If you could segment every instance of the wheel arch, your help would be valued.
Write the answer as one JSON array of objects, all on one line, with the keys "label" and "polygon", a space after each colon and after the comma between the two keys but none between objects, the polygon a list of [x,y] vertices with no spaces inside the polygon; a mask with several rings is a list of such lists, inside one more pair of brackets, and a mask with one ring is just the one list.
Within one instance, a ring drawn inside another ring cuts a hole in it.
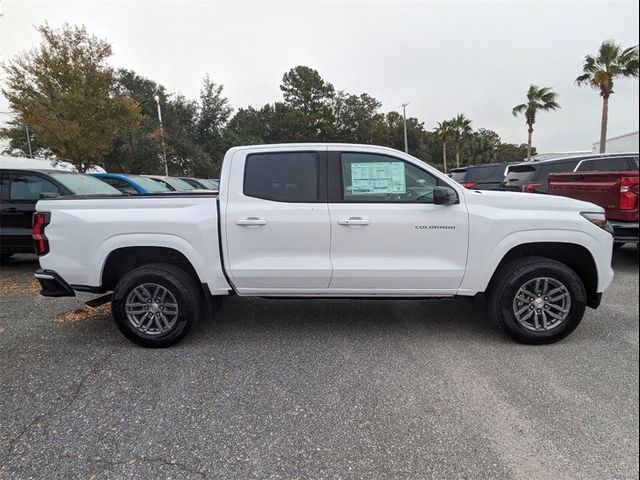
[{"label": "wheel arch", "polygon": [[594,257],[586,247],[578,244],[567,242],[532,242],[517,245],[511,248],[502,258],[496,267],[488,284],[486,291],[490,291],[497,278],[497,274],[504,265],[518,258],[533,256],[545,257],[562,263],[572,269],[581,279],[587,293],[587,307],[596,308],[600,302],[600,296],[597,292],[598,282],[598,272]]},{"label": "wheel arch", "polygon": [[109,291],[114,289],[120,278],[132,270],[145,265],[156,263],[165,263],[175,265],[188,274],[197,284],[205,287],[192,264],[186,256],[181,252],[173,248],[168,247],[146,246],[129,246],[118,248],[110,252],[106,258],[102,269],[101,278],[101,290],[105,291]]}]

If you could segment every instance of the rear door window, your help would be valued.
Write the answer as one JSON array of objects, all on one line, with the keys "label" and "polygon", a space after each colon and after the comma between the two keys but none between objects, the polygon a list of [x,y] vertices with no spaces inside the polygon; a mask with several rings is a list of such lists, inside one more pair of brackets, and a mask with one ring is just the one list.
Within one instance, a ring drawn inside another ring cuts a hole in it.
[{"label": "rear door window", "polygon": [[267,200],[282,202],[309,203],[319,201],[319,163],[317,154],[313,152],[287,152],[285,153],[269,153],[251,154],[247,156],[245,164],[244,195]]},{"label": "rear door window", "polygon": [[56,194],[61,195],[64,193],[56,184],[37,174],[32,174],[14,173],[11,178],[10,187],[9,199],[13,201],[36,201],[40,199],[42,194]]}]

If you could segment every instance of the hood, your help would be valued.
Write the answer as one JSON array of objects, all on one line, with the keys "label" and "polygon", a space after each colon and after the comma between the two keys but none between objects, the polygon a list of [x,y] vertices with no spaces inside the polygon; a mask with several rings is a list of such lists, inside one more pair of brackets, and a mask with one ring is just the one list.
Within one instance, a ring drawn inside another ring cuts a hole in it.
[{"label": "hood", "polygon": [[465,189],[464,195],[466,200],[469,204],[484,205],[505,209],[534,210],[574,211],[583,212],[604,212],[603,208],[595,204],[570,198],[553,195],[531,193],[498,191],[489,191],[469,190]]}]

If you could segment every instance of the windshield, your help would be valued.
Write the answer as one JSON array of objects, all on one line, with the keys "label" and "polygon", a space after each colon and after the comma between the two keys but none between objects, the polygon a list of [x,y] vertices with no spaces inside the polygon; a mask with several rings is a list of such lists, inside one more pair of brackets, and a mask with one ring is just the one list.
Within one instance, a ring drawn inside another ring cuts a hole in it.
[{"label": "windshield", "polygon": [[220,187],[218,181],[211,179],[199,179],[197,180],[207,188],[211,189],[216,190]]},{"label": "windshield", "polygon": [[177,190],[184,191],[188,191],[193,190],[196,188],[185,181],[178,178],[170,177],[166,177],[161,180],[166,182]]},{"label": "windshield", "polygon": [[120,191],[104,182],[96,178],[89,175],[69,173],[51,173],[50,176],[61,183],[76,195],[123,195]]},{"label": "windshield", "polygon": [[169,188],[162,184],[157,182],[150,178],[134,175],[127,175],[127,178],[134,182],[148,192],[155,193],[166,192],[171,191]]}]

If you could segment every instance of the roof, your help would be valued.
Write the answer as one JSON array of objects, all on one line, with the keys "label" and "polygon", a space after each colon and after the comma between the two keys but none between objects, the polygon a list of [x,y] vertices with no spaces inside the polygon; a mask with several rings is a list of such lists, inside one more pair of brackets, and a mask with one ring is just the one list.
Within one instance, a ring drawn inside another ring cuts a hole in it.
[{"label": "roof", "polygon": [[512,164],[513,165],[521,166],[522,165],[537,165],[549,163],[554,163],[562,161],[575,161],[579,162],[585,160],[589,160],[603,158],[619,157],[621,156],[638,155],[638,152],[628,152],[626,153],[606,153],[602,154],[598,153],[587,154],[580,156],[571,156],[554,158],[542,160],[525,161]]}]

